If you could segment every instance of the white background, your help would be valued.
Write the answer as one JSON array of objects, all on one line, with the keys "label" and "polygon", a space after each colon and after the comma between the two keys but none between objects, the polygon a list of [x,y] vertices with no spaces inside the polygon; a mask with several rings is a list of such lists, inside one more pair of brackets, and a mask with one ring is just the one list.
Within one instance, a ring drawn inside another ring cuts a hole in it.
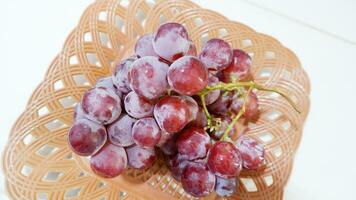
[{"label": "white background", "polygon": [[[285,193],[285,199],[289,200],[310,199],[356,199],[355,189],[356,171],[356,132],[354,128],[355,121],[356,85],[356,63],[356,0],[305,0],[293,1],[271,0],[260,1],[256,0],[218,0],[197,0],[196,2],[203,7],[219,12],[231,19],[244,23],[260,32],[272,35],[297,54],[310,77],[312,87],[311,100],[311,110],[305,126],[303,139],[295,159],[294,169]],[[32,92],[42,79],[50,63],[62,47],[66,37],[75,26],[84,10],[93,0],[53,0],[49,1],[39,0],[0,0],[0,147],[3,148],[12,125],[23,110]],[[1,171],[0,176],[0,199],[7,199],[4,195],[3,176]]]}]

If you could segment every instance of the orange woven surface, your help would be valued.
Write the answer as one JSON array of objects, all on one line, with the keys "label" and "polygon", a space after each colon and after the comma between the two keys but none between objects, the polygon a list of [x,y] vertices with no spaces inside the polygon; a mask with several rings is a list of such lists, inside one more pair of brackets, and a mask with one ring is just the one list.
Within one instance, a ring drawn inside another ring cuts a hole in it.
[{"label": "orange woven surface", "polygon": [[[197,47],[198,51],[209,38],[218,37],[230,42],[233,47],[243,49],[251,55],[253,60],[252,70],[256,81],[268,87],[277,88],[287,93],[302,111],[302,115],[295,112],[285,99],[272,93],[258,92],[262,114],[256,124],[250,124],[250,129],[247,134],[265,145],[267,165],[264,171],[252,172],[243,171],[239,178],[238,192],[230,199],[283,199],[283,191],[291,172],[294,154],[299,144],[305,119],[309,109],[309,81],[296,56],[272,37],[258,33],[244,25],[227,19],[218,13],[200,8],[192,2],[183,0],[161,0],[153,1],[137,0],[133,1],[107,0],[98,0],[85,11],[78,25],[69,36],[60,54],[54,59],[43,81],[34,92],[24,112],[13,127],[3,158],[3,167],[6,178],[6,187],[10,198],[15,200],[28,199],[78,199],[82,200],[127,199],[186,199],[192,197],[185,193],[180,184],[171,177],[162,159],[158,160],[153,167],[146,171],[126,170],[125,174],[113,179],[102,179],[91,172],[85,159],[73,154],[67,144],[67,132],[73,121],[73,106],[80,100],[83,93],[101,77],[111,74],[112,63],[121,59],[130,52],[138,36],[154,31],[162,22],[173,21],[184,24]],[[214,193],[204,199],[220,199]]]}]

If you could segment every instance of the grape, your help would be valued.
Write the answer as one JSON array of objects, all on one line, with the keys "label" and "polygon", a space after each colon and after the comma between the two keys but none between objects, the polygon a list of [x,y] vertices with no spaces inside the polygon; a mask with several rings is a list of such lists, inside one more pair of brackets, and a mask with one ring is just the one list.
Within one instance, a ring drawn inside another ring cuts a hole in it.
[{"label": "grape", "polygon": [[185,129],[179,136],[177,141],[178,151],[182,156],[186,156],[187,159],[192,160],[199,158],[203,158],[205,157],[210,146],[210,139],[209,135],[205,132],[203,128],[194,127],[190,127],[192,128]]},{"label": "grape", "polygon": [[210,39],[204,46],[199,56],[200,60],[204,63],[207,68],[212,71],[220,71],[224,69],[230,64],[232,56],[232,52],[231,48],[229,44],[223,40],[219,39]]},{"label": "grape", "polygon": [[249,94],[246,104],[246,109],[244,115],[244,117],[248,120],[252,121],[256,121],[259,117],[260,113],[258,102],[258,98],[256,94],[252,90]]},{"label": "grape", "polygon": [[150,56],[154,56],[158,57],[158,56],[155,52],[153,48],[153,38],[154,38],[153,34],[148,34],[141,36],[138,40],[135,45],[135,54],[139,56],[139,57]]},{"label": "grape", "polygon": [[127,166],[127,156],[125,151],[123,147],[121,147],[114,145],[110,143],[107,143],[99,152],[90,158],[90,166],[94,173],[102,177],[107,178],[113,178],[121,174]]},{"label": "grape", "polygon": [[115,94],[119,96],[119,98],[123,98],[121,97],[123,96],[121,91],[117,89],[117,88],[114,84],[111,76],[109,77],[105,77],[97,80],[95,87],[103,87],[109,90],[112,90]]},{"label": "grape", "polygon": [[218,99],[213,103],[209,105],[208,104],[208,109],[212,114],[221,115],[226,115],[229,110],[230,104],[231,106],[232,99],[232,95],[229,91],[228,93],[224,93],[220,95]]},{"label": "grape", "polygon": [[[210,91],[205,97],[205,104],[208,105],[212,104],[213,103],[219,98],[220,94],[220,90],[212,90],[214,91]],[[210,74],[209,76],[208,83],[209,86],[214,86],[218,84],[219,83],[219,79],[215,76]]]},{"label": "grape", "polygon": [[178,96],[166,96],[159,100],[159,102],[155,105],[154,110],[154,116],[157,122],[161,129],[169,133],[174,133],[178,132],[183,129],[185,125],[189,122],[190,116],[189,106],[187,104],[185,100]]},{"label": "grape", "polygon": [[148,148],[153,147],[159,142],[161,135],[160,130],[154,118],[149,117],[151,118],[143,118],[138,120],[134,125],[132,129],[132,134],[134,142],[139,146],[144,148]]},{"label": "grape", "polygon": [[95,154],[105,143],[107,139],[107,135],[105,127],[94,122],[86,119],[77,119],[79,120],[75,121],[68,134],[68,141],[69,145],[76,154],[83,156],[89,156]]},{"label": "grape", "polygon": [[171,62],[181,57],[187,53],[190,47],[190,41],[188,37],[188,34],[186,30],[181,24],[175,23],[168,23],[161,25],[158,29],[154,37],[153,42],[153,47],[155,51],[158,55],[166,60],[171,61]]},{"label": "grape", "polygon": [[215,191],[218,196],[223,197],[227,197],[231,196],[236,192],[237,186],[237,182],[236,178],[233,178],[227,179],[216,176],[216,180]]},{"label": "grape", "polygon": [[242,166],[242,158],[239,151],[235,146],[235,145],[230,142],[222,141],[217,141],[211,148],[208,156],[208,160],[207,163],[209,168],[214,174],[223,178],[232,178],[238,176],[241,170]]},{"label": "grape", "polygon": [[265,151],[264,146],[253,139],[249,137],[245,136],[242,136],[237,140],[236,145],[240,152],[243,160],[243,167],[247,169],[255,170],[261,167],[264,163],[265,157],[264,159]]},{"label": "grape", "polygon": [[130,85],[129,82],[129,73],[131,69],[133,62],[138,58],[134,57],[130,57],[130,58],[125,59],[118,64],[115,69],[113,77],[112,77],[114,85],[116,86],[118,90],[125,94],[131,91]]},{"label": "grape", "polygon": [[169,167],[171,171],[173,178],[174,178],[179,181],[181,181],[181,176],[185,168],[190,161],[185,158],[186,157],[179,155],[181,154],[177,154],[176,156],[169,160]]},{"label": "grape", "polygon": [[151,102],[143,98],[138,95],[133,91],[131,91],[131,92],[127,94],[124,100],[124,106],[127,113],[131,116],[138,119],[141,118],[153,116],[153,112],[154,104]]},{"label": "grape", "polygon": [[128,163],[130,167],[137,169],[145,169],[151,166],[154,162],[156,158],[154,148],[142,148],[137,145],[134,145],[127,148],[126,149],[128,159]]},{"label": "grape", "polygon": [[160,141],[157,145],[165,155],[172,156],[176,155],[178,151],[176,141],[178,134],[173,134],[163,131],[161,131],[161,140],[163,136],[165,141]]},{"label": "grape", "polygon": [[122,114],[119,119],[113,123],[109,125],[107,129],[110,142],[114,144],[119,146],[126,147],[132,145],[134,142],[132,136],[132,128],[134,124],[137,120],[133,118],[126,114]]},{"label": "grape", "polygon": [[[220,124],[216,129],[211,135],[214,139],[219,140],[220,140],[223,135],[225,132],[227,128],[232,121],[232,120],[231,116],[227,115],[222,115],[220,116],[216,117],[220,119]],[[229,136],[234,135],[235,131],[234,127],[233,127],[228,134]]]},{"label": "grape", "polygon": [[191,56],[195,56],[196,58],[197,54],[197,50],[195,45],[193,41],[190,41],[190,44],[188,52],[185,54]]},{"label": "grape", "polygon": [[198,127],[203,128],[207,126],[207,117],[206,117],[204,109],[201,107],[199,107],[196,118],[187,125],[189,127]]},{"label": "grape", "polygon": [[250,69],[251,67],[251,62],[252,64],[251,58],[248,54],[243,51],[238,49],[234,49],[232,55],[232,61],[229,66],[222,71],[223,73],[223,78],[224,82],[229,82],[240,81],[244,80],[245,82],[251,75]]},{"label": "grape", "polygon": [[189,121],[192,121],[196,119],[198,112],[199,108],[197,103],[192,97],[188,96],[181,96],[181,98],[183,98],[185,100],[187,104],[189,109],[190,117]]},{"label": "grape", "polygon": [[208,83],[208,72],[204,66],[196,57],[190,56],[185,56],[173,62],[168,71],[168,82],[172,89],[180,94],[185,95],[192,95],[196,94],[206,87]]},{"label": "grape", "polygon": [[181,177],[182,186],[185,191],[191,195],[197,197],[201,197],[206,196],[211,193],[214,189],[216,179],[213,173],[209,171],[205,164],[203,163],[196,163],[190,162],[185,168]]},{"label": "grape", "polygon": [[132,65],[129,75],[129,79],[131,88],[139,95],[149,100],[157,99],[166,93],[168,89],[167,77],[168,65],[164,63],[159,61],[157,57],[150,56],[146,56],[139,59],[135,61]]},{"label": "grape", "polygon": [[[245,106],[245,112],[243,115],[246,119],[251,121],[255,121],[258,119],[260,112],[258,102],[258,98],[256,94],[252,91],[250,91],[247,98]],[[244,101],[244,97],[240,96],[242,95],[235,96],[238,94],[235,94],[231,104],[230,106],[230,110],[234,113],[237,114],[242,108]]]},{"label": "grape", "polygon": [[84,113],[88,115],[92,119],[98,122],[105,124],[109,124],[116,120],[120,116],[121,112],[121,101],[119,97],[114,93],[106,88],[102,87],[93,88],[85,92],[81,103]]}]

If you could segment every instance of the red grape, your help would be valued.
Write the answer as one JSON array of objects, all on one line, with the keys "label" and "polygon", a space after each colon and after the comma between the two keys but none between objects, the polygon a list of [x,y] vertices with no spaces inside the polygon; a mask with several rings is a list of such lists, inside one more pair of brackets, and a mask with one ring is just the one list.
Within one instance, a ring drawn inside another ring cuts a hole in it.
[{"label": "red grape", "polygon": [[131,91],[130,85],[129,82],[129,73],[131,69],[133,62],[138,58],[134,57],[130,57],[130,58],[125,59],[118,64],[115,69],[114,74],[112,78],[114,83],[118,90],[125,94]]},{"label": "red grape", "polygon": [[208,110],[213,114],[221,115],[225,115],[228,113],[230,105],[231,105],[232,99],[232,95],[229,91],[228,93],[224,93],[220,95],[218,99],[213,103],[209,105],[208,106]]},{"label": "red grape", "polygon": [[236,191],[237,187],[237,183],[238,183],[235,177],[233,178],[228,179],[222,178],[218,176],[216,176],[216,180],[215,191],[218,196],[223,197],[228,197],[233,195]]},{"label": "red grape", "polygon": [[258,102],[258,98],[256,94],[252,90],[249,94],[246,104],[246,108],[245,112],[243,116],[247,119],[251,121],[255,121],[259,118],[260,112]]},{"label": "red grape", "polygon": [[154,162],[156,158],[154,148],[142,148],[137,145],[132,145],[134,146],[127,147],[126,150],[128,159],[128,163],[130,167],[137,169],[145,169],[151,166]]},{"label": "red grape", "polygon": [[207,68],[212,71],[220,71],[224,69],[230,64],[232,56],[232,52],[231,48],[229,44],[223,40],[214,38],[216,39],[210,39],[204,46],[199,56],[200,60],[204,63]]},{"label": "red grape", "polygon": [[264,146],[253,139],[249,137],[245,136],[242,136],[237,140],[236,145],[240,152],[243,160],[243,167],[247,169],[255,170],[261,167],[264,163],[265,157],[264,159],[265,151]]},{"label": "red grape", "polygon": [[204,163],[196,163],[190,162],[185,168],[181,177],[182,186],[186,192],[193,196],[197,197],[201,197],[209,195],[214,189],[215,184],[216,180],[215,175],[211,172],[208,169]]},{"label": "red grape", "polygon": [[119,97],[112,91],[106,88],[102,87],[96,87],[98,88],[93,88],[85,92],[81,103],[84,113],[88,115],[90,119],[94,119],[99,122],[105,124],[109,124],[116,120],[120,116],[121,112],[121,101]]},{"label": "red grape", "polygon": [[186,129],[179,135],[177,142],[178,150],[179,154],[186,157],[187,159],[192,160],[199,158],[203,158],[205,157],[210,146],[210,139],[209,135],[205,132],[203,128],[193,127]]},{"label": "red grape", "polygon": [[178,96],[166,96],[159,100],[159,102],[155,105],[154,110],[154,116],[157,122],[161,129],[165,131],[170,133],[174,133],[178,132],[183,129],[185,125],[189,122],[190,116],[189,106],[188,105],[184,99]]},{"label": "red grape", "polygon": [[196,57],[190,56],[185,56],[172,63],[168,71],[168,82],[172,89],[180,94],[185,95],[192,95],[196,94],[206,87],[208,83],[208,71],[200,61]]},{"label": "red grape", "polygon": [[181,180],[181,176],[185,168],[190,161],[185,158],[186,157],[179,155],[181,154],[177,154],[176,156],[169,160],[169,167],[171,171],[172,175],[175,179],[179,181]]},{"label": "red grape", "polygon": [[[246,119],[251,121],[255,121],[258,119],[260,112],[258,102],[258,98],[256,94],[252,91],[249,92],[245,105],[245,112],[243,115]],[[234,113],[237,114],[242,108],[244,102],[244,98],[240,95],[235,94],[232,100],[232,102],[230,106],[230,110]]]},{"label": "red grape", "polygon": [[251,58],[248,54],[243,51],[238,49],[234,49],[232,55],[232,61],[229,66],[222,71],[223,72],[223,76],[224,82],[229,82],[245,80],[246,81],[251,75],[250,69],[251,67],[251,62],[252,64]]},{"label": "red grape", "polygon": [[[232,120],[231,116],[227,115],[222,115],[217,117],[218,118],[220,118],[220,124],[212,134],[211,132],[211,135],[214,139],[219,140],[220,140],[224,133],[225,133],[226,129],[232,121]],[[229,135],[229,136],[234,135],[235,131],[234,127],[230,130]]]},{"label": "red grape", "polygon": [[196,58],[197,54],[197,51],[196,46],[193,41],[190,41],[190,44],[188,52],[185,54],[191,56],[195,56]]},{"label": "red grape", "polygon": [[110,142],[114,144],[119,146],[126,147],[132,145],[134,142],[132,136],[132,128],[134,124],[137,120],[133,118],[126,114],[122,114],[119,119],[113,123],[109,125],[107,129]]},{"label": "red grape", "polygon": [[[212,90],[214,91],[210,91],[205,97],[205,101],[206,105],[209,105],[213,103],[219,98],[220,94],[220,90]],[[215,76],[210,74],[209,76],[208,83],[209,86],[214,86],[218,84],[219,83],[219,79]]]},{"label": "red grape", "polygon": [[198,104],[192,97],[188,96],[181,96],[186,102],[188,106],[190,115],[190,117],[189,121],[192,121],[196,119],[198,112],[199,109]]},{"label": "red grape", "polygon": [[154,38],[153,34],[147,34],[142,36],[141,36],[138,40],[135,45],[135,52],[139,57],[150,56],[154,56],[158,57],[158,56],[155,52],[153,48],[153,38]]},{"label": "red grape", "polygon": [[111,90],[116,94],[120,97],[118,98],[122,98],[122,96],[123,96],[121,91],[117,89],[117,88],[114,84],[111,76],[109,77],[105,77],[97,80],[95,87],[103,87],[109,90]]},{"label": "red grape", "polygon": [[157,57],[150,56],[146,56],[139,59],[134,62],[129,73],[129,79],[131,88],[139,95],[147,99],[151,100],[156,99],[160,97],[166,93],[168,89],[167,77],[168,65],[164,63],[159,61]]},{"label": "red grape", "polygon": [[151,118],[143,118],[138,120],[134,125],[132,129],[132,134],[134,142],[139,146],[145,148],[150,148],[155,146],[159,141],[161,136],[160,129],[154,119],[154,118],[149,117]]},{"label": "red grape", "polygon": [[131,92],[127,94],[124,100],[124,106],[127,113],[131,116],[138,119],[141,118],[153,116],[153,112],[154,104],[151,102],[143,98],[138,95],[133,91],[131,91]]},{"label": "red grape", "polygon": [[196,127],[205,128],[207,125],[207,117],[206,117],[204,109],[201,107],[199,107],[196,118],[187,125],[189,127]]},{"label": "red grape", "polygon": [[232,178],[238,176],[241,170],[242,166],[242,158],[239,151],[235,146],[233,143],[224,141],[217,141],[210,149],[210,150],[207,163],[209,168],[214,174],[223,178]]},{"label": "red grape", "polygon": [[90,165],[95,174],[105,178],[113,178],[121,174],[127,166],[127,156],[125,151],[123,147],[121,147],[114,145],[110,143],[107,143],[99,152],[90,158]]},{"label": "red grape", "polygon": [[155,51],[158,55],[166,60],[171,61],[171,62],[179,58],[187,53],[190,47],[190,41],[188,37],[188,34],[185,28],[181,24],[175,23],[168,23],[161,25],[158,29],[154,37],[153,42],[153,47]]},{"label": "red grape", "polygon": [[[85,119],[89,118],[88,117],[84,112],[82,108],[81,103],[77,103],[74,109],[74,120],[83,119],[83,118]],[[94,119],[93,121],[95,121]]]},{"label": "red grape", "polygon": [[95,154],[105,143],[107,139],[107,135],[105,127],[94,122],[86,119],[77,119],[79,120],[75,121],[68,134],[68,141],[69,145],[76,154],[83,156],[89,156]]},{"label": "red grape", "polygon": [[161,140],[163,136],[164,137],[164,141],[160,141],[157,145],[165,155],[172,156],[177,154],[178,150],[177,151],[177,146],[176,141],[178,134],[173,134],[163,131],[161,131]]}]

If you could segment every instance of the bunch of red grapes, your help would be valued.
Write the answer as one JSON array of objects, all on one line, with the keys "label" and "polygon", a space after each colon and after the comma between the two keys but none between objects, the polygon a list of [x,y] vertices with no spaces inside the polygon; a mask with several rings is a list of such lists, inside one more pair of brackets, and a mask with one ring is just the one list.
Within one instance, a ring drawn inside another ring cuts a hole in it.
[{"label": "bunch of red grapes", "polygon": [[[195,197],[205,196],[214,191],[220,196],[231,196],[237,188],[237,179],[242,169],[256,170],[264,166],[264,147],[255,140],[243,134],[247,123],[258,119],[259,113],[258,99],[252,87],[251,62],[250,56],[242,50],[232,49],[228,43],[220,39],[208,40],[198,55],[195,45],[189,38],[186,29],[179,23],[167,23],[160,26],[154,34],[148,34],[139,38],[135,46],[135,55],[123,60],[117,65],[113,75],[99,80],[94,87],[85,92],[81,101],[75,109],[75,121],[68,134],[68,141],[71,148],[77,155],[90,157],[90,165],[94,173],[105,178],[112,178],[118,176],[128,167],[145,170],[155,162],[157,150],[163,153],[173,177],[181,182],[185,191]],[[234,142],[231,138],[238,138]]]}]

